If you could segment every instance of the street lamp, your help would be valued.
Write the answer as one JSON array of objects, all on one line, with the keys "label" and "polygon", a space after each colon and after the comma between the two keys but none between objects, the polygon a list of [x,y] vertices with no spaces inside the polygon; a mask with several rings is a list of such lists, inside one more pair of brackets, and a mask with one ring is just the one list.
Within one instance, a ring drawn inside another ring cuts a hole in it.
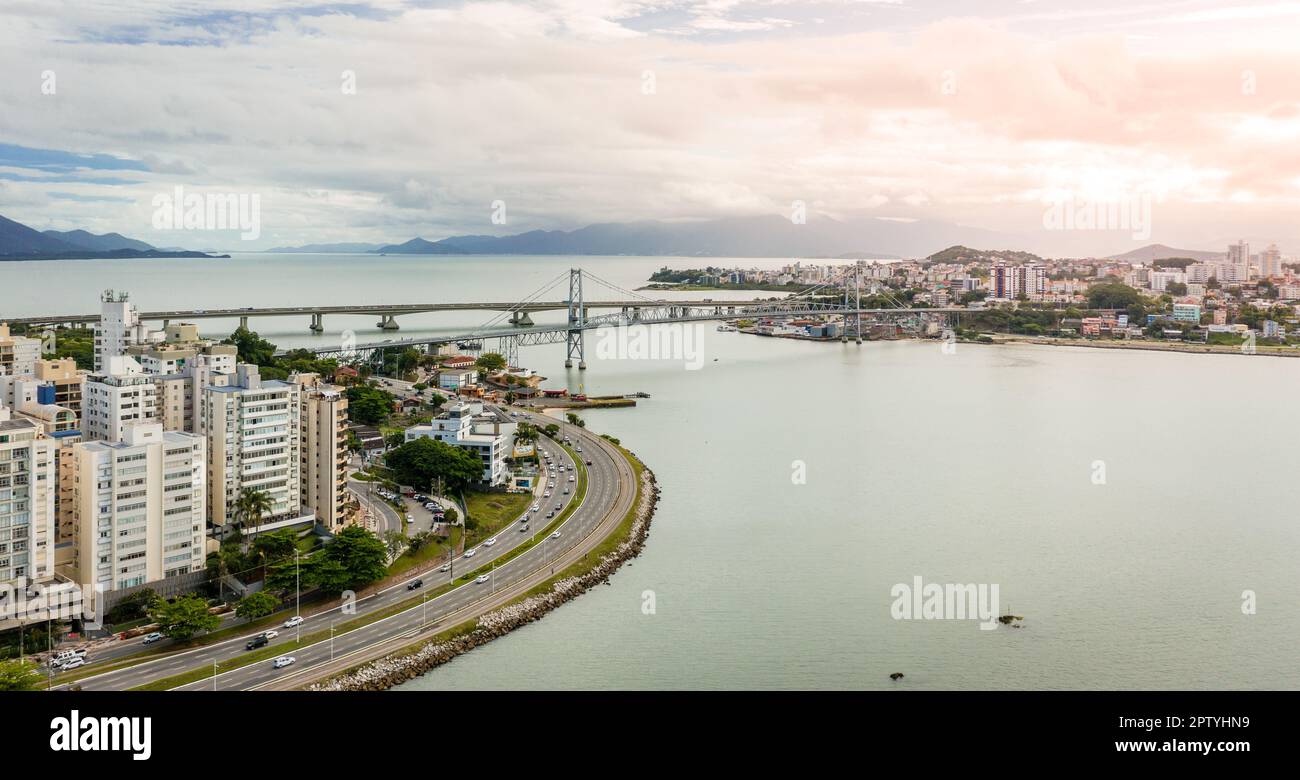
[{"label": "street lamp", "polygon": [[331,621],[330,626],[330,657],[331,661],[334,660],[334,621]]},{"label": "street lamp", "polygon": [[298,620],[296,624],[296,641],[300,642],[301,638],[300,601],[300,578],[299,551],[295,548],[295,575],[296,593],[295,616]]},{"label": "street lamp", "polygon": [[213,691],[217,691],[217,671],[218,663],[215,659],[213,662]]}]

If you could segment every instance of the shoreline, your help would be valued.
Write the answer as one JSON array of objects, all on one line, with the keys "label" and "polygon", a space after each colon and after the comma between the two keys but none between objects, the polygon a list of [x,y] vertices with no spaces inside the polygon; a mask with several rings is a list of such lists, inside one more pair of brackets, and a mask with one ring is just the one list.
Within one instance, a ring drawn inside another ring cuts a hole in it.
[{"label": "shoreline", "polygon": [[563,578],[563,573],[547,581],[550,590],[503,606],[479,617],[468,632],[453,625],[444,633],[457,634],[442,640],[434,638],[421,643],[412,651],[400,650],[329,678],[304,686],[307,691],[382,691],[414,679],[476,648],[537,620],[609,579],[625,563],[640,554],[648,537],[650,524],[657,507],[660,491],[652,470],[626,451],[623,455],[641,466],[637,500],[633,507],[632,522],[626,536],[614,550],[601,557],[590,570],[577,575]]},{"label": "shoreline", "polygon": [[988,343],[975,340],[962,340],[956,343],[976,345],[1027,345],[1061,347],[1078,347],[1094,349],[1108,349],[1138,351],[1153,351],[1173,353],[1235,355],[1258,357],[1263,356],[1290,358],[1300,358],[1300,347],[1289,350],[1269,346],[1257,347],[1255,352],[1243,352],[1240,347],[1201,344],[1184,346],[1158,342],[1096,341],[1055,339],[1039,337],[1030,337],[1018,338],[996,338]]}]

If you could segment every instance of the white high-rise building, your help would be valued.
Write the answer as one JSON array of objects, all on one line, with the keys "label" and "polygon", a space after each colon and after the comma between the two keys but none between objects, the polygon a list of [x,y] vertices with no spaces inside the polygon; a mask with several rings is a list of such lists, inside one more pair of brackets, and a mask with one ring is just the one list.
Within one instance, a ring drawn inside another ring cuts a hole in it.
[{"label": "white high-rise building", "polygon": [[208,517],[220,536],[235,519],[235,503],[245,489],[266,493],[271,499],[272,510],[263,520],[263,526],[282,527],[302,517],[301,468],[300,386],[294,383],[261,379],[256,365],[240,364],[234,374],[218,375],[223,384],[211,384],[204,389],[202,405],[203,426],[208,446]]},{"label": "white high-rise building", "polygon": [[125,355],[129,346],[148,342],[149,336],[148,329],[140,320],[134,304],[129,302],[127,293],[108,290],[101,296],[101,313],[99,322],[95,325],[94,348],[94,372],[103,373],[108,371],[108,359],[114,356]]},{"label": "white high-rise building", "polygon": [[39,423],[29,419],[15,419],[8,408],[0,406],[0,583],[16,589],[53,579],[55,572],[57,477],[55,470],[55,441],[43,436]]},{"label": "white high-rise building", "polygon": [[139,363],[130,357],[115,355],[107,359],[105,372],[92,375],[84,384],[82,431],[86,439],[111,442],[120,441],[126,423],[155,419],[156,414],[156,387],[152,376],[143,371]]},{"label": "white high-rise building", "polygon": [[73,446],[71,457],[74,480],[73,498],[77,528],[77,581],[111,590],[131,587],[190,572],[202,571],[205,566],[205,441],[200,437],[178,432],[165,432],[157,422],[135,422],[125,425],[121,442],[83,442]]}]

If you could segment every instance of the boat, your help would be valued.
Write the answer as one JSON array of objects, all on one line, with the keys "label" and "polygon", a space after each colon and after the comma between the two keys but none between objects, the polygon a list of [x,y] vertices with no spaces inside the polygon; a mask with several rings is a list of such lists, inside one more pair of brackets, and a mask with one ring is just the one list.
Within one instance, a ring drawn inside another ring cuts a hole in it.
[{"label": "boat", "polygon": [[725,324],[721,324],[717,326],[717,331],[722,332],[734,332],[738,330],[735,326]]}]

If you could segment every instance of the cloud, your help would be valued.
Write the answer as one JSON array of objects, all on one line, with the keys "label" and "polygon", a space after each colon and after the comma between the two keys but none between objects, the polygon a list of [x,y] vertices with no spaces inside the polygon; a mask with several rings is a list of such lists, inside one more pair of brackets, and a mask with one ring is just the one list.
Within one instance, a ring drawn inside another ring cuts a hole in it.
[{"label": "cloud", "polygon": [[[1007,19],[945,18],[909,4],[816,2],[493,2],[415,7],[395,2],[343,5],[230,0],[221,14],[184,2],[87,3],[74,14],[54,14],[38,3],[6,6],[0,31],[0,100],[0,169],[9,217],[36,221],[59,191],[61,220],[92,222],[127,234],[147,232],[152,195],[179,184],[196,191],[260,193],[265,245],[332,240],[400,240],[415,234],[502,233],[490,220],[493,200],[507,201],[512,231],[614,220],[691,218],[782,211],[799,198],[828,213],[945,219],[1007,229],[1039,222],[1042,192],[1051,188],[1160,191],[1165,224],[1195,228],[1209,210],[1227,221],[1246,192],[1255,215],[1282,215],[1299,204],[1299,52],[1266,30],[1239,48],[1229,40],[1182,49],[1167,45],[1171,34],[1200,25],[1168,23],[1155,47],[1133,37],[1150,31],[1106,26],[1189,15],[1185,2],[1094,16],[1097,26],[1077,35],[1044,34],[1032,26],[1059,7]],[[40,73],[57,73],[57,94],[41,94]],[[12,149],[49,150],[50,160],[13,156]],[[344,92],[345,70],[355,76],[355,95]]]}]

